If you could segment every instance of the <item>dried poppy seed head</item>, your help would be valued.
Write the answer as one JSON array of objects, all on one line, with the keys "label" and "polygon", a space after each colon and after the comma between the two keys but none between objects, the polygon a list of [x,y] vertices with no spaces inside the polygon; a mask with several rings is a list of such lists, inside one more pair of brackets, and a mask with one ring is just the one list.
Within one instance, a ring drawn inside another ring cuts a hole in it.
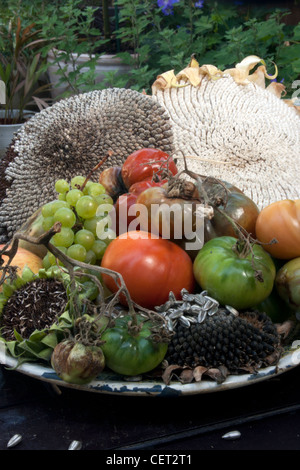
[{"label": "dried poppy seed head", "polygon": [[[86,175],[110,150],[114,153],[101,168],[98,173],[108,166],[121,165],[130,153],[138,149],[147,147],[158,148],[168,153],[173,152],[173,137],[168,116],[164,109],[150,97],[132,90],[118,89],[109,89],[77,95],[59,102],[35,115],[24,125],[15,138],[12,149],[15,155],[2,170],[8,185],[4,199],[0,203],[0,244],[10,239],[18,228],[41,206],[56,197],[54,186],[57,179],[63,178],[68,179],[81,174]],[[95,172],[94,179],[99,176]]]}]

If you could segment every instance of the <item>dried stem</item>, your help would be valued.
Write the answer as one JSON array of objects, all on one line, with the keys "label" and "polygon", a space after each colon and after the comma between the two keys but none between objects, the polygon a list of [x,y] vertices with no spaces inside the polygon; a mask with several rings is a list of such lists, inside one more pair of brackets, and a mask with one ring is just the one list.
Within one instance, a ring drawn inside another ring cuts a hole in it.
[{"label": "dried stem", "polygon": [[[121,274],[115,271],[99,266],[89,264],[72,259],[52,244],[50,241],[53,236],[61,230],[61,224],[57,221],[51,229],[37,238],[25,234],[20,232],[16,232],[11,243],[11,248],[7,250],[7,244],[0,252],[0,259],[3,254],[9,256],[9,265],[17,252],[19,240],[23,240],[36,245],[44,245],[64,266],[70,275],[71,285],[75,282],[75,277],[86,276],[96,283],[99,290],[100,315],[107,314],[111,314],[114,306],[118,303],[121,293],[125,296],[127,302],[128,312],[132,319],[131,324],[131,328],[136,328],[138,324],[137,315],[137,311],[144,313],[148,318],[152,319],[156,318],[166,324],[165,320],[161,316],[155,312],[144,308],[135,303],[132,299]],[[96,274],[104,274],[112,277],[119,288],[108,303],[105,302],[104,290]],[[83,271],[75,271],[75,268],[81,268]],[[1,278],[0,285],[5,281]],[[91,275],[91,271],[95,273]]]},{"label": "dried stem", "polygon": [[110,150],[104,158],[93,168],[87,176],[84,182],[80,188],[81,191],[83,191],[87,183],[90,179],[93,173],[99,169],[107,160],[108,158],[112,156],[113,152],[113,151]]}]

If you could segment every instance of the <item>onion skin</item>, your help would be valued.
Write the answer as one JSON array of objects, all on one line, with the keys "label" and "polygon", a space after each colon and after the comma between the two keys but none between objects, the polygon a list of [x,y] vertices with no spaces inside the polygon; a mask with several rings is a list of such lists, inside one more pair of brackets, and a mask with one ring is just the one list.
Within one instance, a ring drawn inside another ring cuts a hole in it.
[{"label": "onion skin", "polygon": [[284,264],[278,271],[276,276],[275,283],[277,291],[280,296],[292,310],[300,312],[300,257],[291,260]]},{"label": "onion skin", "polygon": [[99,183],[104,186],[108,195],[115,201],[119,196],[127,191],[124,185],[121,173],[121,167],[116,166],[105,169],[99,176]]},{"label": "onion skin", "polygon": [[86,346],[78,342],[71,340],[66,340],[57,344],[52,354],[51,361],[51,366],[59,377],[66,382],[80,385],[87,384],[99,375],[103,370],[105,366],[105,359],[101,348],[94,346]]}]

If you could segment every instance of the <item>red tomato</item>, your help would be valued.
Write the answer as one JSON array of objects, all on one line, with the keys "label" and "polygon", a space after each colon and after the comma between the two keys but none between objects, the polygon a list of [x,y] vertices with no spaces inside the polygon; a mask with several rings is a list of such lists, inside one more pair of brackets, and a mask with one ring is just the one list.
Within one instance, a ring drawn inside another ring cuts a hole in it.
[{"label": "red tomato", "polygon": [[[124,234],[118,237],[109,244],[102,259],[101,266],[117,272],[121,274],[133,301],[146,308],[153,310],[155,306],[160,305],[168,300],[169,292],[172,291],[177,299],[181,298],[180,292],[184,288],[191,292],[194,290],[195,282],[193,272],[193,264],[186,252],[174,243],[168,240],[157,237],[147,232],[141,231],[133,231]],[[116,292],[118,287],[112,277],[107,275],[103,274],[103,280],[105,284],[111,292]],[[121,295],[120,302],[126,304],[125,297]]]},{"label": "red tomato", "polygon": [[159,182],[155,182],[151,179],[146,179],[148,180],[141,181],[133,184],[129,189],[129,193],[136,194],[137,196],[146,190],[152,187],[160,187],[164,185],[167,181],[168,180],[163,180]]},{"label": "red tomato", "polygon": [[[260,242],[264,243],[263,248],[270,253],[273,257],[286,260],[298,257],[300,256],[300,199],[296,200],[280,200],[273,203],[262,209],[257,218],[255,232],[256,230],[256,237]],[[272,239],[276,239],[278,243],[269,244]]]},{"label": "red tomato", "polygon": [[128,156],[122,167],[122,179],[128,190],[134,183],[151,179],[154,173],[159,172],[160,168],[167,169],[167,167],[174,176],[178,171],[173,159],[169,158],[168,154],[158,149],[146,148],[136,151]]}]

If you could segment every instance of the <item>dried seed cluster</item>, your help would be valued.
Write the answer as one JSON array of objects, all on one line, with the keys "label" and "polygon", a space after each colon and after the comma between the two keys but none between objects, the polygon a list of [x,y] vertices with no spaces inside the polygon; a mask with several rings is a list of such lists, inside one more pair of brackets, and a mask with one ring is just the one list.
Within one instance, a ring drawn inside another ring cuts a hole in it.
[{"label": "dried seed cluster", "polygon": [[14,331],[15,329],[24,339],[28,339],[34,330],[41,330],[45,328],[49,328],[63,312],[67,302],[67,296],[65,288],[62,282],[53,278],[47,279],[38,279],[28,282],[22,287],[16,290],[8,300],[3,309],[0,319],[0,325],[1,335],[6,341],[15,340]]},{"label": "dried seed cluster", "polygon": [[201,293],[193,294],[189,293],[186,289],[182,289],[181,294],[182,300],[177,300],[173,292],[170,292],[168,301],[159,306],[155,307],[155,310],[168,320],[168,327],[170,331],[174,331],[178,322],[187,327],[195,323],[202,323],[205,319],[207,315],[211,316],[218,312],[219,308],[219,302],[207,295],[207,291],[202,291]]},{"label": "dried seed cluster", "polygon": [[202,323],[194,323],[187,327],[179,322],[175,329],[175,334],[171,341],[165,358],[169,365],[174,365],[195,367],[200,365],[204,367],[213,368],[224,366],[232,373],[249,367],[267,365],[278,359],[280,352],[280,340],[275,326],[266,314],[254,311],[235,314],[224,308],[220,308],[213,316],[207,316]]},{"label": "dried seed cluster", "polygon": [[[10,183],[6,191],[6,196],[0,203],[0,243],[6,242],[23,223],[40,207],[56,197],[54,189],[55,181],[61,178],[69,179],[78,174],[86,175],[110,150],[114,153],[101,168],[100,173],[105,167],[121,165],[130,153],[138,149],[146,147],[159,148],[168,153],[173,152],[173,136],[167,112],[150,97],[130,89],[107,89],[80,94],[61,101],[33,116],[20,130],[13,143],[14,158],[0,168],[0,177]],[[95,173],[94,179],[100,175]]]},{"label": "dried seed cluster", "polygon": [[190,170],[230,182],[245,192],[260,208],[277,200],[288,198],[297,200],[300,196],[299,149],[300,145],[300,116],[298,112],[268,90],[253,83],[239,84],[229,75],[224,74],[221,79],[213,80],[204,75],[198,87],[182,82],[186,86],[154,90],[153,98],[166,109],[170,117],[174,134],[175,151],[174,156],[178,158],[178,168],[183,169],[183,156],[187,157],[187,162]]}]

